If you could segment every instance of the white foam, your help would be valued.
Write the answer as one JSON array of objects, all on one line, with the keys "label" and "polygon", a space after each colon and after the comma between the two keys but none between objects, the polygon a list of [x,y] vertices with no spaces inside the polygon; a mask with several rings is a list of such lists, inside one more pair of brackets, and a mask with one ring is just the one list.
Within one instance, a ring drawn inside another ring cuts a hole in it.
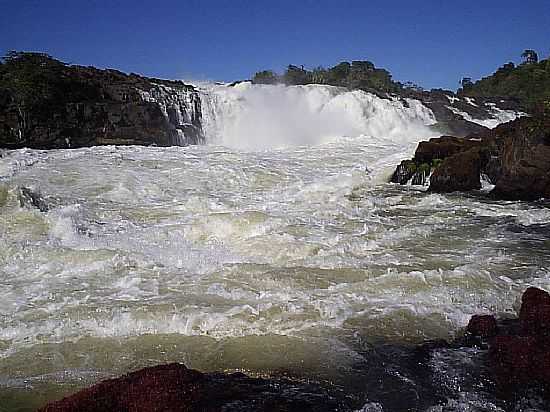
[{"label": "white foam", "polygon": [[243,149],[260,149],[317,144],[344,136],[353,137],[363,135],[384,137],[402,141],[416,141],[431,134],[424,126],[435,123],[434,114],[419,102],[408,98],[405,104],[396,99],[381,99],[372,94],[357,90],[352,91],[330,86],[313,85],[288,87],[284,86],[254,85],[244,82],[232,87],[221,85],[210,85],[201,89],[204,128],[207,138],[210,142]]},{"label": "white foam", "polygon": [[503,123],[509,122],[514,120],[519,117],[526,116],[526,113],[521,112],[512,110],[504,110],[499,108],[494,104],[489,103],[485,104],[489,107],[489,118],[485,119],[477,119],[472,117],[469,113],[463,112],[459,109],[455,107],[451,106],[445,106],[454,113],[460,116],[466,120],[486,127],[492,129]]}]

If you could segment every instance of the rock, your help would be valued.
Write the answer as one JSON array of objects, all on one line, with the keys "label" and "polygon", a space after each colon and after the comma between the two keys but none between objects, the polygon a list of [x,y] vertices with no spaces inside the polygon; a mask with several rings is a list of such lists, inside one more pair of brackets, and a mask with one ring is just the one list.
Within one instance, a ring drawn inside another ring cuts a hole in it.
[{"label": "rock", "polygon": [[516,200],[535,200],[541,198],[550,198],[550,116],[539,116],[541,117],[523,118],[497,128],[496,133],[498,139],[503,140],[503,146],[500,156],[502,169],[501,174],[492,193],[494,197],[501,199]]},{"label": "rock", "polygon": [[42,212],[48,212],[49,208],[48,204],[40,194],[40,193],[35,192],[30,189],[26,187],[20,187],[18,195],[19,202],[21,207],[29,206],[34,207],[38,209]]},{"label": "rock", "polygon": [[230,412],[245,411],[315,411],[352,410],[342,399],[329,394],[323,389],[312,384],[296,384],[287,380],[274,381],[250,378],[241,373],[231,374],[206,374],[187,368],[181,364],[176,363],[142,369],[119,378],[104,381],[59,401],[50,403],[38,412],[88,412],[111,411],[141,412],[224,411]]},{"label": "rock", "polygon": [[531,287],[526,290],[522,297],[522,303],[519,316],[520,322],[521,334],[527,336],[546,336],[550,335],[550,294],[547,292],[537,288]]},{"label": "rock", "polygon": [[414,161],[421,163],[430,163],[437,158],[442,160],[452,156],[458,153],[466,151],[473,148],[481,146],[481,141],[473,140],[449,136],[443,136],[438,138],[433,138],[426,142],[420,142],[415,152]]},{"label": "rock", "polygon": [[[431,166],[430,190],[436,192],[470,191],[481,187],[478,173],[482,173],[495,186],[491,193],[492,198],[510,200],[536,200],[542,198],[550,198],[550,115],[542,113],[532,117],[523,117],[489,130],[462,138],[446,136],[419,143],[414,158],[401,163],[392,178],[392,182],[404,184],[414,178],[416,171],[412,172],[411,164],[417,168],[423,163]],[[440,165],[434,165],[433,161],[442,161]]]},{"label": "rock", "polygon": [[496,336],[490,344],[489,357],[492,369],[492,373],[498,385],[503,388],[507,388],[515,385],[526,384],[535,379],[533,372],[534,362],[534,356],[537,350],[537,341],[534,337],[510,336]]},{"label": "rock", "polygon": [[398,166],[391,179],[392,183],[406,184],[410,182],[414,185],[424,185],[429,182],[433,172],[448,158],[460,153],[476,148],[480,147],[481,143],[480,141],[454,137],[450,136],[443,136],[439,138],[433,138],[428,141],[420,142],[416,150],[413,160],[405,160]]},{"label": "rock", "polygon": [[477,337],[486,338],[494,337],[498,331],[496,318],[491,315],[474,315],[470,320],[467,327],[466,331],[470,334]]},{"label": "rock", "polygon": [[416,172],[417,167],[415,162],[410,160],[404,160],[397,167],[391,179],[391,183],[398,183],[403,185],[408,183],[412,178]]},{"label": "rock", "polygon": [[481,189],[481,183],[480,179],[481,167],[480,149],[474,148],[447,158],[442,162],[440,166],[436,168],[430,178],[430,183],[429,190],[433,192],[444,193],[458,191],[465,191]]},{"label": "rock", "polygon": [[[17,93],[8,89],[0,91],[0,147],[11,149],[26,147],[38,149],[71,148],[110,144],[125,145],[155,145],[162,146],[198,144],[205,143],[201,122],[201,107],[198,92],[191,86],[178,81],[171,81],[149,78],[133,74],[129,75],[115,70],[100,70],[92,67],[70,66],[49,57],[30,53],[36,61],[29,61],[27,69],[36,73],[30,80],[32,89],[44,91],[35,95],[36,102],[27,109],[24,117],[20,114],[17,99]],[[11,66],[5,64],[3,68],[9,72]]]},{"label": "rock", "polygon": [[[532,386],[550,389],[550,294],[540,289],[530,287],[524,292],[519,317],[519,328],[516,321],[508,319],[499,323],[493,316],[483,315],[476,315],[471,318],[467,328],[467,336],[478,336],[489,339],[489,351],[488,356],[490,371],[498,387],[502,391],[514,392]],[[468,343],[468,339],[458,339],[458,344]]]}]

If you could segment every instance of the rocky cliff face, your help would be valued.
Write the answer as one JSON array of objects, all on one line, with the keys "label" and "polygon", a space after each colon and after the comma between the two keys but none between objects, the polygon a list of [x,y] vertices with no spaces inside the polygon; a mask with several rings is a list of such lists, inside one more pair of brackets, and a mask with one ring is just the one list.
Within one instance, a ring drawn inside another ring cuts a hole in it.
[{"label": "rocky cliff face", "polygon": [[9,148],[29,147],[38,149],[67,148],[109,144],[128,145],[157,145],[161,146],[199,144],[205,142],[201,124],[201,108],[198,93],[193,87],[178,81],[169,81],[147,78],[134,74],[129,75],[113,70],[101,70],[91,67],[65,66],[58,61],[51,79],[31,77],[26,73],[4,71],[5,84],[14,77],[24,88],[21,77],[37,91],[47,87],[52,90],[32,106],[24,100],[17,87],[0,86],[0,147]]},{"label": "rocky cliff face", "polygon": [[511,98],[491,97],[470,97],[459,95],[447,90],[436,89],[429,91],[403,91],[405,96],[420,101],[433,112],[437,122],[433,127],[434,131],[443,134],[447,134],[460,137],[464,137],[476,133],[484,133],[502,123],[511,121],[520,116],[525,114],[519,101]]},{"label": "rocky cliff face", "polygon": [[495,186],[490,195],[498,199],[517,200],[534,200],[542,198],[550,198],[550,115],[540,114],[531,117],[524,117],[502,125],[492,130],[462,138],[445,136],[420,143],[413,159],[403,161],[396,170],[391,182],[403,184],[416,181],[422,184],[429,182],[429,190],[436,192],[466,191],[480,189],[482,176]]}]

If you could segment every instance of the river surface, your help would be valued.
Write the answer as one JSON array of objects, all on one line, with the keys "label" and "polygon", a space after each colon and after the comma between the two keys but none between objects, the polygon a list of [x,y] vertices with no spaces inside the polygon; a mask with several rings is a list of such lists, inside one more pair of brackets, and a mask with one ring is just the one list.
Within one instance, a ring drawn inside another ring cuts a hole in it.
[{"label": "river surface", "polygon": [[[245,150],[214,142],[205,146],[161,148],[149,147],[105,147],[47,151],[21,150],[2,153],[0,168],[0,410],[28,410],[96,381],[147,366],[176,360],[201,371],[244,371],[255,376],[282,376],[315,381],[347,391],[368,411],[416,410],[402,407],[408,397],[422,398],[422,391],[437,392],[445,399],[445,410],[428,396],[422,410],[498,411],[509,410],[472,379],[471,367],[481,351],[435,352],[420,374],[407,362],[408,348],[427,339],[453,339],[476,312],[514,316],[521,293],[530,284],[550,290],[549,209],[538,204],[489,201],[483,193],[441,195],[428,193],[425,188],[384,183],[395,165],[414,151],[416,140],[359,135],[282,148]],[[42,211],[20,193],[23,186],[42,199]],[[406,400],[392,404],[396,396]]]}]

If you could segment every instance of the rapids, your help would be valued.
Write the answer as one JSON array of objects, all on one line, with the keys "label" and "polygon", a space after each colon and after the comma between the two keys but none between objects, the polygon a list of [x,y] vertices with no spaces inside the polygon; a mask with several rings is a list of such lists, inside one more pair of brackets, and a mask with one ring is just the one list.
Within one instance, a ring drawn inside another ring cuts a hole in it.
[{"label": "rapids", "polygon": [[[446,399],[448,410],[502,410],[497,401],[470,382],[469,361],[480,353],[438,353],[427,365],[438,380],[426,384],[407,363],[407,347],[427,339],[450,338],[459,333],[473,313],[509,313],[528,284],[550,289],[549,209],[533,203],[489,201],[481,195],[428,194],[423,187],[389,185],[386,181],[396,164],[413,152],[417,142],[429,136],[434,115],[417,101],[382,100],[370,94],[320,86],[293,87],[253,86],[245,83],[234,87],[202,86],[203,127],[209,144],[189,147],[102,147],[49,151],[21,150],[2,153],[0,165],[0,410],[27,410],[103,378],[162,362],[179,361],[199,370],[240,370],[258,376],[287,376],[327,383],[349,392],[364,410],[405,410],[391,401],[397,393],[437,392]],[[45,202],[47,210],[39,210],[20,196],[22,187],[28,188]],[[443,410],[428,395],[421,410]],[[387,382],[384,393],[378,382]]]}]

